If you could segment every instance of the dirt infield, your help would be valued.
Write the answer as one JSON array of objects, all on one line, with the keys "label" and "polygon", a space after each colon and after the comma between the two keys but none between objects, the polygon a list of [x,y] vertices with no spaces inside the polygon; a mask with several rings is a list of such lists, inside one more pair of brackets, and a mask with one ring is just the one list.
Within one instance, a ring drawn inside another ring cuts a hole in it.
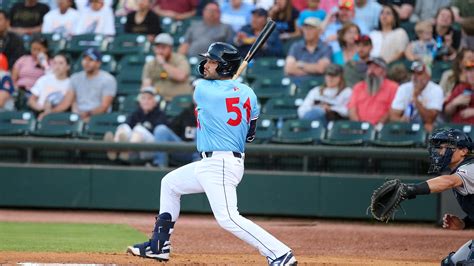
[{"label": "dirt infield", "polygon": [[[451,251],[455,250],[468,240],[474,238],[474,231],[447,231],[430,224],[373,224],[365,222],[332,221],[311,219],[267,218],[249,217],[254,221],[266,229],[293,248],[300,264],[354,265],[439,265],[439,261]],[[173,251],[171,261],[166,265],[201,265],[206,264],[221,265],[225,264],[230,265],[250,264],[265,265],[267,261],[252,248],[219,227],[211,215],[182,215],[176,225],[172,239]],[[75,211],[25,210],[0,209],[0,221],[57,222],[101,223],[114,223],[127,224],[149,235],[154,223],[154,213]],[[138,264],[142,265],[154,263],[160,263],[122,253],[111,254],[97,253],[45,253],[23,252],[0,252],[0,264],[24,262],[63,263]]]}]

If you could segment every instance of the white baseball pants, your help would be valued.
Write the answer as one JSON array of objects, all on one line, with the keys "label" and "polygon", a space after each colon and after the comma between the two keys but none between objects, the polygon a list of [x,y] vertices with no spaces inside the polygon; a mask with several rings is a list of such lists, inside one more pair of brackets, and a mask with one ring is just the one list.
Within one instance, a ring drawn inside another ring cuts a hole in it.
[{"label": "white baseball pants", "polygon": [[205,192],[209,201],[213,213],[219,225],[239,238],[258,249],[261,254],[272,259],[280,257],[290,251],[290,248],[259,226],[239,214],[237,207],[237,199],[236,188],[242,178],[244,170],[244,163],[243,159],[234,157],[232,152],[218,152],[213,152],[212,157],[208,158],[204,158],[200,161],[194,162],[181,167],[167,174],[161,181],[160,214],[166,212],[170,213],[173,221],[177,221],[180,211],[180,199],[181,195]]}]

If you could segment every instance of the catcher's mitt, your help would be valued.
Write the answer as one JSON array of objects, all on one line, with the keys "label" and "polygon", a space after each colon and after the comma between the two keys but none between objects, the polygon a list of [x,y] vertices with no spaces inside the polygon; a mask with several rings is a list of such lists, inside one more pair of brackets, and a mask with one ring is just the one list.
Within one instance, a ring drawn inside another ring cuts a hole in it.
[{"label": "catcher's mitt", "polygon": [[388,222],[393,215],[396,210],[400,207],[400,203],[407,198],[407,184],[402,183],[399,179],[395,179],[387,181],[374,191],[371,198],[371,202],[370,209],[373,217],[380,221],[384,222]]}]

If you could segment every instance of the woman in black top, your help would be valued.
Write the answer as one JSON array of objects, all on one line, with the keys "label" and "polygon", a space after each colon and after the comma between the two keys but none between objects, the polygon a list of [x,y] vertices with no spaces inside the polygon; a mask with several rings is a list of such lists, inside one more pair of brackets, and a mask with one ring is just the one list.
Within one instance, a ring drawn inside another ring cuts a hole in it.
[{"label": "woman in black top", "polygon": [[125,26],[125,32],[128,33],[144,34],[149,35],[149,39],[152,39],[161,32],[160,19],[158,15],[153,12],[150,8],[151,0],[138,0],[138,10],[132,12],[127,15],[127,20]]}]

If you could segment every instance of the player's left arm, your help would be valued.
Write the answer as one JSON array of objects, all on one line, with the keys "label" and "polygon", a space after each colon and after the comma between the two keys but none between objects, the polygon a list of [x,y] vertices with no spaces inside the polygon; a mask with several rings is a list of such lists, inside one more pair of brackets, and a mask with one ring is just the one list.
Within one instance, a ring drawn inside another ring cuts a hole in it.
[{"label": "player's left arm", "polygon": [[249,127],[246,138],[246,142],[250,143],[251,142],[255,139],[256,134],[257,122],[260,110],[259,109],[257,102],[257,98],[255,94],[251,94],[249,98],[251,103],[251,107],[250,114],[251,114],[249,123]]}]

